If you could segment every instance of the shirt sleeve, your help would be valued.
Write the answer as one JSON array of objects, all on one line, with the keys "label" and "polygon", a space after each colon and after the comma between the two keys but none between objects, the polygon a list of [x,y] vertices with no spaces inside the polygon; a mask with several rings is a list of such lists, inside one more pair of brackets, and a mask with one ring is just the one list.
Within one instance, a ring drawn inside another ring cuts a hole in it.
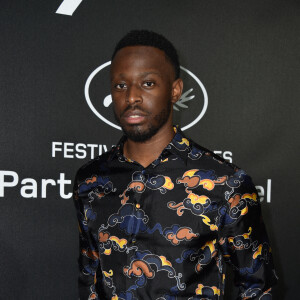
[{"label": "shirt sleeve", "polygon": [[84,188],[84,183],[81,187],[81,183],[78,180],[78,173],[77,173],[74,184],[73,197],[78,219],[79,237],[79,257],[78,261],[79,271],[78,282],[79,300],[91,300],[89,299],[97,300],[99,299],[96,289],[96,285],[97,279],[102,273],[100,269],[99,256],[97,249],[96,237],[92,233],[89,227],[90,222],[95,218],[94,212],[92,211],[89,200],[88,193]]},{"label": "shirt sleeve", "polygon": [[219,231],[219,241],[224,258],[232,267],[234,271],[235,284],[239,287],[239,294],[238,299],[254,299],[267,300],[272,299],[271,287],[276,283],[277,279],[274,269],[271,249],[261,213],[261,208],[259,198],[255,187],[250,176],[240,169],[236,169],[235,173],[229,177],[225,184],[222,197],[225,198],[224,206],[221,207],[220,212],[222,225]]}]

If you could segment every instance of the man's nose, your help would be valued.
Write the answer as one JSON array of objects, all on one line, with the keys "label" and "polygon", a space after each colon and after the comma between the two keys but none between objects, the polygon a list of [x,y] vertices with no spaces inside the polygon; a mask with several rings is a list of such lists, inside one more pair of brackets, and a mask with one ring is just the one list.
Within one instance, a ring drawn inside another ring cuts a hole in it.
[{"label": "man's nose", "polygon": [[133,85],[128,87],[127,88],[126,100],[129,104],[133,104],[138,102],[142,102],[142,99],[141,92],[140,88]]}]

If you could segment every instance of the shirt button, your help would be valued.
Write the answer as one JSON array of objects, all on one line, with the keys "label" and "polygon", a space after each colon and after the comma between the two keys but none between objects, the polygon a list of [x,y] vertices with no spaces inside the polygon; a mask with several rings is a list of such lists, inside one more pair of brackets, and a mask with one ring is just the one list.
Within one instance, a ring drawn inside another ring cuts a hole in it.
[{"label": "shirt button", "polygon": [[140,208],[140,204],[138,202],[136,205],[136,208],[140,209],[138,208]]}]

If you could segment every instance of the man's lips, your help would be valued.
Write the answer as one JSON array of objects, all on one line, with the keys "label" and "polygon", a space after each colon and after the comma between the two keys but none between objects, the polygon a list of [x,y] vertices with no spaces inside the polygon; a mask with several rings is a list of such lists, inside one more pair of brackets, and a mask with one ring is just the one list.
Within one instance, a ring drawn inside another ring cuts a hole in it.
[{"label": "man's lips", "polygon": [[134,110],[136,111],[126,111],[123,115],[122,113],[122,117],[127,123],[132,124],[136,124],[141,122],[146,118],[146,114],[140,111]]}]

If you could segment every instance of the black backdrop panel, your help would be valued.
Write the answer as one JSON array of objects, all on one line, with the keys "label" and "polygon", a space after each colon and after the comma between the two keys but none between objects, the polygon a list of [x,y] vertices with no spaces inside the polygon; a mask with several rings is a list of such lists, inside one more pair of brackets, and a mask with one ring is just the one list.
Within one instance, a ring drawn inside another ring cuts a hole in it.
[{"label": "black backdrop panel", "polygon": [[[186,128],[185,133],[202,145],[212,150],[246,170],[252,177],[260,193],[264,216],[272,244],[276,268],[280,280],[273,299],[296,299],[298,294],[299,262],[297,254],[299,227],[298,213],[300,206],[296,188],[299,184],[299,122],[299,4],[295,1],[212,1],[192,0],[188,1],[88,0],[22,1],[0,1],[0,47],[1,147],[0,187],[1,218],[0,299],[77,299],[77,259],[78,255],[77,224],[71,196],[72,184],[76,170],[85,162],[108,149],[119,140],[121,133],[113,124],[108,78],[110,57],[116,42],[131,29],[149,29],[162,33],[174,43],[180,54],[185,97],[195,96],[183,107],[177,106],[176,121]],[[233,299],[236,292],[228,282],[226,299]]]}]

